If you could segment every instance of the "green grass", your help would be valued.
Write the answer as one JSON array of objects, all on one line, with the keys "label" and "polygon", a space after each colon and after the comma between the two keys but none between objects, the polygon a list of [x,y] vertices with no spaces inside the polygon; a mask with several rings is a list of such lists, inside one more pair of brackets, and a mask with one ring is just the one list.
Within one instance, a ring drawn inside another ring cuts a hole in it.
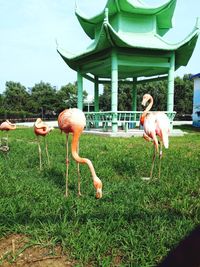
[{"label": "green grass", "polygon": [[95,192],[88,166],[81,165],[82,188],[82,197],[77,197],[77,175],[75,162],[70,158],[69,198],[65,199],[65,136],[55,129],[48,137],[48,141],[51,165],[48,169],[45,153],[43,157],[43,171],[39,172],[39,163],[37,145],[32,129],[18,129],[9,134],[10,150],[7,154],[0,152],[0,237],[13,233],[20,233],[29,235],[31,239],[40,244],[49,244],[53,246],[58,243],[62,245],[64,251],[83,266],[122,266],[147,267],[154,266],[187,234],[200,222],[200,183],[199,179],[200,167],[200,138],[198,130],[191,128],[184,127],[184,131],[188,130],[188,134],[183,137],[170,137],[170,149],[163,151],[162,171],[160,180],[155,179],[158,173],[158,163],[155,167],[154,178],[151,182],[142,181],[141,177],[149,175],[153,150],[152,145],[141,138],[109,138],[82,134],[80,141],[80,155],[91,159],[98,175],[104,184],[103,191],[103,197],[100,201],[95,199]]}]

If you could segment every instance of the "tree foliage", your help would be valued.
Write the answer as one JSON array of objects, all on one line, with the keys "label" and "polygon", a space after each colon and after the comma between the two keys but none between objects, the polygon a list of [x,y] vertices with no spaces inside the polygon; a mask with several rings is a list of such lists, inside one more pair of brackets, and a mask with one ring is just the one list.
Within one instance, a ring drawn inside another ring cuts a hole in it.
[{"label": "tree foliage", "polygon": [[23,108],[27,108],[27,103],[29,96],[29,95],[27,92],[25,87],[19,83],[18,83],[10,81],[8,82],[6,82],[6,89],[3,95],[3,105],[5,108],[6,109],[10,110],[21,111],[25,109]]},{"label": "tree foliage", "polygon": [[[15,113],[17,119],[19,114],[22,114],[22,117],[32,114],[31,117],[35,114],[39,116],[46,116],[46,117],[58,115],[58,113],[64,109],[77,106],[77,83],[72,84],[72,83],[62,86],[58,91],[48,83],[41,82],[36,84],[31,88],[27,90],[24,86],[19,83],[10,81],[6,83],[5,91],[0,96],[0,104],[1,102],[0,115],[2,117],[7,117],[5,116],[13,117]],[[87,98],[87,92],[83,90],[83,99]]]},{"label": "tree foliage", "polygon": [[[188,74],[182,78],[178,77],[175,78],[174,103],[174,109],[178,115],[188,114],[192,114],[193,98],[193,81],[189,80],[190,75]],[[159,81],[149,82],[137,85],[137,110],[143,110],[143,107],[141,106],[142,98],[145,93],[148,93],[152,95],[154,99],[154,104],[152,110],[156,110],[165,111],[167,110],[167,81],[165,80]],[[118,93],[118,110],[121,111],[121,110],[128,111],[132,110],[132,90],[133,86],[130,84],[119,84]],[[111,89],[110,85],[105,84],[103,93],[100,97],[100,109],[103,111],[107,111],[111,110]]]},{"label": "tree foliage", "polygon": [[184,78],[176,77],[175,82],[175,108],[174,108],[177,113],[181,115],[186,114],[190,114],[192,113],[193,103],[193,81],[192,81],[189,79],[190,75],[184,75]]},{"label": "tree foliage", "polygon": [[57,101],[56,95],[56,91],[49,83],[45,83],[41,81],[40,83],[36,84],[35,85],[31,90],[31,94],[32,104],[33,102],[32,110],[37,113],[39,113],[42,109],[43,114],[47,114],[46,113],[55,109],[56,99]]},{"label": "tree foliage", "polygon": [[[7,115],[14,117],[26,116],[28,114],[36,115],[51,116],[52,114],[57,115],[64,109],[78,106],[77,105],[77,83],[69,83],[66,85],[61,86],[61,88],[57,90],[48,83],[41,82],[36,84],[30,89],[27,90],[23,85],[18,82],[10,81],[6,82],[5,91],[0,96],[0,116],[6,118]],[[193,81],[189,80],[190,75],[188,74],[182,78],[178,77],[175,78],[174,105],[174,109],[178,115],[188,114],[192,114],[193,98]],[[150,82],[137,85],[137,110],[144,110],[141,105],[142,97],[145,93],[150,93],[154,99],[154,103],[153,110],[167,110],[167,80]],[[130,84],[119,84],[118,93],[118,111],[132,111],[132,89],[134,87]],[[99,98],[100,110],[105,111],[111,111],[111,87],[107,83],[104,87],[103,95],[102,93]],[[83,99],[87,98],[87,92],[83,90]]]}]

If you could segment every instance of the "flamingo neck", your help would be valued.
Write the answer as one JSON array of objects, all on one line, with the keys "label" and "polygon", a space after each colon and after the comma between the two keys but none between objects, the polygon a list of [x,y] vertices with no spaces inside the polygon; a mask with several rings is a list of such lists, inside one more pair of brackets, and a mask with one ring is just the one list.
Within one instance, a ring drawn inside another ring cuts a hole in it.
[{"label": "flamingo neck", "polygon": [[38,134],[43,135],[47,135],[49,131],[48,127],[45,127],[41,128],[36,128],[35,133]]},{"label": "flamingo neck", "polygon": [[97,176],[94,168],[92,163],[89,159],[85,158],[81,158],[78,154],[78,146],[79,138],[81,134],[82,131],[75,131],[74,133],[73,131],[72,147],[71,146],[72,151],[72,155],[76,161],[80,163],[87,164],[89,168],[93,178],[93,180],[95,180]]},{"label": "flamingo neck", "polygon": [[151,109],[153,105],[153,99],[151,95],[149,99],[150,101],[150,102],[146,108],[143,113],[145,113],[145,114],[149,112]]},{"label": "flamingo neck", "polygon": [[78,130],[80,131],[75,131],[73,132],[72,145],[71,149],[72,151],[72,155],[73,157],[78,163],[87,164],[90,170],[92,177],[94,186],[96,189],[96,196],[97,198],[101,198],[102,196],[102,184],[101,180],[97,177],[94,167],[92,163],[89,159],[85,158],[81,158],[78,154],[78,146],[79,138],[82,132],[82,129]]},{"label": "flamingo neck", "polygon": [[150,103],[149,104],[143,112],[140,119],[140,123],[143,127],[144,121],[145,119],[147,114],[151,109],[153,105],[153,100],[152,96],[148,99],[150,99]]}]

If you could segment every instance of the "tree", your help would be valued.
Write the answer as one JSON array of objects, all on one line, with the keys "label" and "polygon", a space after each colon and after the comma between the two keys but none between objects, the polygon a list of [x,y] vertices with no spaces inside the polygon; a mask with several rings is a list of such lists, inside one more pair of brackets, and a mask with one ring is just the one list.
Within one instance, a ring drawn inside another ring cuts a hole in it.
[{"label": "tree", "polygon": [[4,93],[3,94],[3,105],[5,109],[9,110],[18,111],[22,111],[26,109],[29,98],[30,97],[26,90],[26,88],[22,85],[20,83],[9,81],[10,82],[6,82],[6,88]]},{"label": "tree", "polygon": [[[137,85],[137,110],[142,110],[144,109],[141,105],[142,98],[145,93],[148,93],[152,95],[154,99],[154,104],[152,110],[156,110],[165,111],[167,110],[167,80],[162,80],[160,81],[148,82]],[[177,113],[177,115],[188,114],[192,114],[193,88],[193,82],[189,79],[190,75],[186,74],[183,78],[177,77],[175,79],[174,102],[174,109]],[[120,111],[122,110],[127,111],[131,110],[132,106],[132,85],[128,84],[123,85],[119,84],[118,93],[118,110]],[[106,84],[104,87],[104,91],[99,100],[100,104],[100,109],[103,111],[111,111],[111,92],[110,85]]]},{"label": "tree", "polygon": [[[69,83],[66,85],[61,87],[59,91],[57,93],[57,108],[58,112],[60,112],[65,109],[68,108],[78,107],[77,106],[77,83],[75,82],[74,84],[70,83]],[[87,93],[84,89],[83,92],[83,100],[87,97]]]},{"label": "tree", "polygon": [[110,111],[111,109],[111,92],[110,85],[106,85],[108,84],[104,85],[103,95],[102,93],[99,97],[99,104],[100,110],[105,111]]},{"label": "tree", "polygon": [[2,94],[0,94],[0,107],[2,108],[4,104],[4,95]]},{"label": "tree", "polygon": [[58,107],[59,111],[63,111],[62,110],[67,108],[76,107],[77,105],[77,89],[75,84],[68,83],[67,85],[62,86],[58,92],[57,93],[57,97],[59,100],[59,105]]},{"label": "tree", "polygon": [[[27,92],[26,88],[19,83],[11,81],[7,81],[5,91],[0,96],[0,102],[1,106],[0,110],[1,116],[6,116],[3,114],[12,114],[16,117],[25,112],[25,117],[28,113],[43,113],[43,115],[51,114],[55,112],[58,113],[67,108],[77,107],[77,83],[69,83],[61,87],[58,91],[48,83],[41,82],[37,84]],[[174,102],[174,109],[177,113],[177,117],[183,115],[192,113],[193,91],[193,81],[190,80],[190,74],[185,74],[183,78],[177,77],[175,79]],[[161,80],[163,81],[148,82],[137,85],[137,110],[140,111],[144,109],[141,105],[142,97],[146,92],[152,95],[154,99],[154,104],[152,110],[159,110],[163,111],[167,110],[167,80]],[[118,93],[118,111],[132,111],[132,84],[119,84]],[[105,84],[103,93],[99,98],[100,110],[105,111],[111,111],[111,89],[110,84]],[[84,89],[83,94],[83,100],[87,97],[87,93]]]},{"label": "tree", "polygon": [[[166,110],[167,89],[167,85],[166,81],[156,81],[158,82],[153,82],[145,83],[137,85],[137,110],[143,110],[143,107],[141,106],[142,96],[146,93],[147,93],[151,94],[154,98],[154,107],[152,107],[156,110]],[[118,110],[121,111],[131,111],[132,109],[132,88],[133,88],[131,84],[119,84],[118,93]],[[108,111],[111,110],[111,92],[110,85],[105,85],[103,94],[100,97],[100,109],[104,111]]]},{"label": "tree", "polygon": [[[132,107],[132,89],[130,85],[128,84],[120,84],[118,90],[118,110],[121,111],[130,111]],[[104,84],[104,90],[103,94],[99,97],[100,110],[105,111],[110,111],[111,109],[111,89],[110,85],[106,84],[105,86]]]},{"label": "tree", "polygon": [[34,85],[31,90],[31,98],[32,108],[32,112],[41,113],[44,115],[49,112],[53,112],[55,110],[57,101],[56,96],[56,91],[49,83],[45,83],[41,81],[40,83]]},{"label": "tree", "polygon": [[138,110],[143,110],[144,108],[141,104],[143,95],[147,93],[153,96],[154,102],[154,106],[153,104],[152,110],[160,110],[165,111],[167,108],[166,103],[167,105],[167,82],[166,80],[162,80],[162,81],[149,82],[141,84],[138,85],[137,88],[138,95],[137,96]]},{"label": "tree", "polygon": [[174,96],[175,102],[175,110],[179,115],[192,114],[193,104],[193,81],[190,80],[190,76],[189,74],[185,74],[183,78],[177,77],[175,79],[175,98]]}]

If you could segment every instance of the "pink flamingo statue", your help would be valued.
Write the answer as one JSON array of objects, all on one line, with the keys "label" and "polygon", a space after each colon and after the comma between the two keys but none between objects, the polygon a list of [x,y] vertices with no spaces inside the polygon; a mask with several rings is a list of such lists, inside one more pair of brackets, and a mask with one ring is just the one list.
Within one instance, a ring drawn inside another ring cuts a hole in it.
[{"label": "pink flamingo statue", "polygon": [[[154,164],[157,152],[158,154],[159,152],[159,177],[160,179],[161,170],[162,148],[162,142],[165,148],[169,148],[169,141],[170,123],[169,119],[165,113],[163,112],[149,112],[151,109],[153,105],[153,98],[150,94],[146,94],[143,96],[142,105],[146,106],[147,102],[150,101],[149,105],[147,106],[142,115],[140,119],[140,123],[144,128],[144,132],[143,136],[145,140],[154,142],[154,152],[152,164],[150,174],[150,178],[143,178],[146,179],[151,179],[153,174]],[[158,135],[159,139],[158,141],[157,137]]]},{"label": "pink flamingo statue", "polygon": [[100,179],[96,176],[95,170],[92,163],[89,159],[85,158],[81,158],[78,153],[79,141],[80,135],[81,135],[86,124],[86,119],[84,113],[80,110],[76,108],[71,108],[63,111],[59,114],[58,119],[58,123],[59,127],[62,131],[66,133],[66,196],[68,196],[68,171],[69,167],[68,146],[68,136],[71,132],[73,136],[72,140],[71,149],[72,155],[78,166],[78,195],[81,195],[80,188],[80,182],[79,163],[86,164],[87,164],[89,168],[92,175],[93,183],[96,190],[96,198],[99,198],[98,199],[102,197],[102,183]]},{"label": "pink flamingo statue", "polygon": [[50,162],[49,158],[48,147],[46,139],[46,137],[53,128],[54,127],[50,127],[45,123],[40,119],[42,118],[38,118],[35,123],[34,126],[34,133],[36,134],[37,138],[38,145],[39,157],[40,167],[40,171],[42,168],[42,164],[41,153],[41,149],[39,137],[40,136],[44,137],[45,147],[48,163],[49,167],[50,166]]}]

